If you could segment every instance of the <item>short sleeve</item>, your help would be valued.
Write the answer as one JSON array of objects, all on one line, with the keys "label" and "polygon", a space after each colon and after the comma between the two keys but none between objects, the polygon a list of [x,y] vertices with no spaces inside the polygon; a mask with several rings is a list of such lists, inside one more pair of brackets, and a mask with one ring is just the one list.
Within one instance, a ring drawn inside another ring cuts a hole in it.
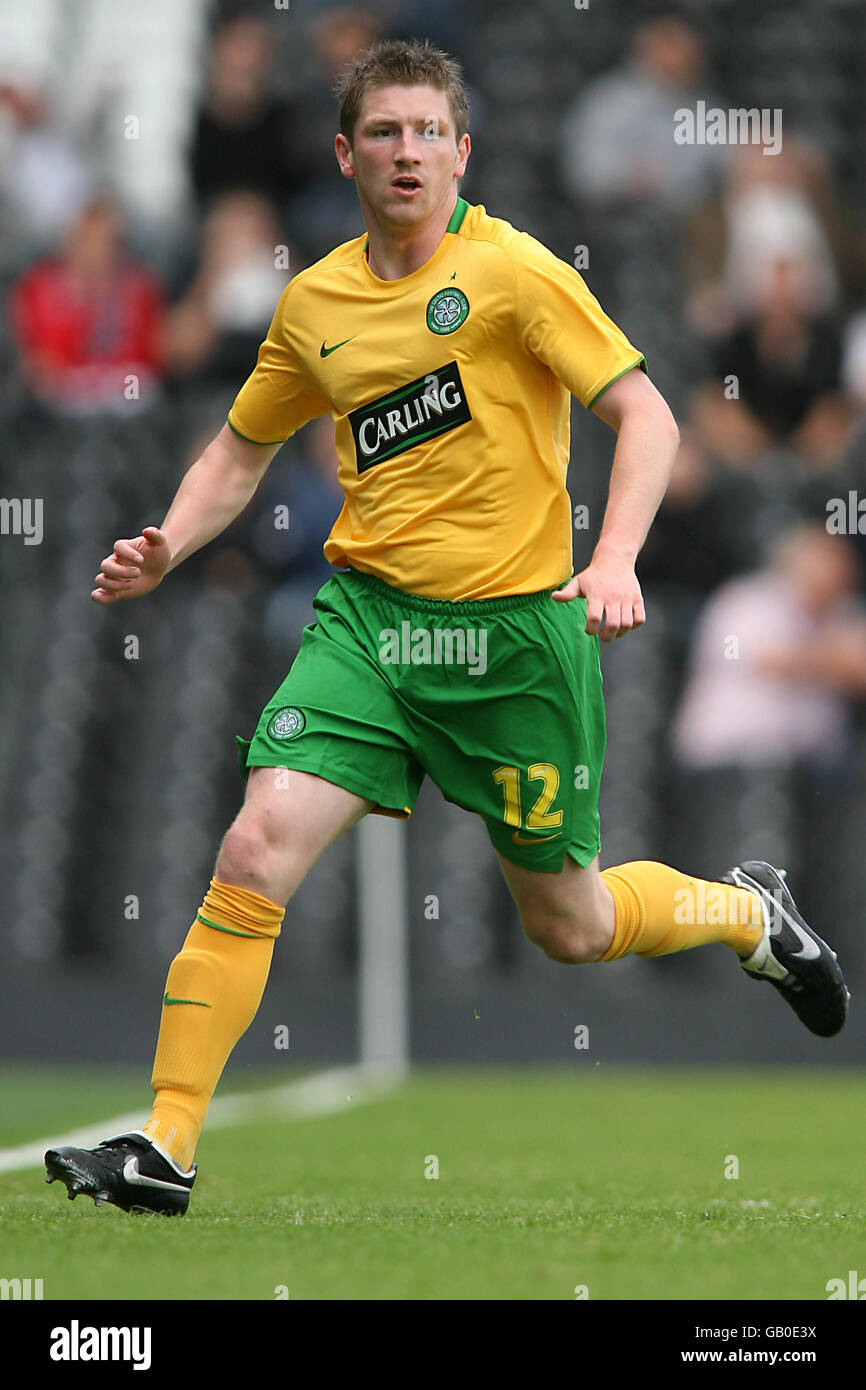
[{"label": "short sleeve", "polygon": [[644,356],[605,313],[577,270],[557,257],[533,238],[522,232],[508,247],[516,275],[516,307],[523,346],[547,366],[563,385],[587,408],[620,376],[638,364],[646,371]]},{"label": "short sleeve", "polygon": [[310,420],[331,412],[331,403],[307,373],[287,340],[285,330],[289,285],[283,293],[277,306],[266,338],[260,347],[255,368],[236,396],[228,415],[228,423],[235,432],[254,443],[267,444],[281,443]]}]

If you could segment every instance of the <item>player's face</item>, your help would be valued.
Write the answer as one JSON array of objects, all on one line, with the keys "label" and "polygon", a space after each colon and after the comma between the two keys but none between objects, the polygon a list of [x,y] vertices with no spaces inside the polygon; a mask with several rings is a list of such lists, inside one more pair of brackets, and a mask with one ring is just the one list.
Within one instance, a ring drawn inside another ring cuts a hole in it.
[{"label": "player's face", "polygon": [[464,173],[469,152],[468,134],[458,142],[446,93],[430,86],[392,86],[371,89],[364,99],[355,128],[352,144],[338,134],[336,147],[342,173],[357,180],[362,204],[367,206],[378,221],[396,228],[422,227],[449,197],[455,179]]}]

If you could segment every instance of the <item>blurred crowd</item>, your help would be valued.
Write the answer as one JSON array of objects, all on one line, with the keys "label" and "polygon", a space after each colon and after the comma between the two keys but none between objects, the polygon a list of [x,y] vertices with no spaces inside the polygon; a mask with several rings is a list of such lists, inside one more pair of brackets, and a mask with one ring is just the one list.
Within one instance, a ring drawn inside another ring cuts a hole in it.
[{"label": "blurred crowd", "polygon": [[[694,768],[844,761],[850,718],[866,695],[866,612],[863,607],[865,542],[851,494],[866,495],[866,226],[840,193],[829,154],[805,128],[780,129],[779,149],[771,153],[758,143],[672,145],[671,130],[676,111],[732,107],[713,72],[712,52],[700,27],[682,14],[665,13],[638,24],[620,61],[577,96],[560,131],[559,164],[563,189],[586,220],[586,242],[604,246],[606,280],[613,300],[625,313],[636,269],[675,283],[675,327],[688,347],[689,366],[676,383],[682,441],[672,481],[638,568],[645,586],[685,599],[691,640],[672,742],[677,761]],[[653,375],[653,341],[642,343]]]},{"label": "blurred crowd", "polygon": [[[558,233],[564,225],[588,248],[587,283],[639,347],[679,418],[682,440],[672,482],[638,567],[644,588],[677,615],[678,682],[670,747],[682,768],[698,773],[743,765],[845,765],[866,699],[866,506],[859,529],[858,499],[866,496],[866,246],[863,210],[845,196],[833,151],[804,123],[784,127],[779,151],[770,155],[758,144],[673,143],[674,112],[739,104],[716,71],[711,30],[682,12],[633,9],[615,51],[602,55],[590,80],[576,83],[541,137],[550,150],[546,201],[533,204],[531,229],[544,238],[546,209],[556,208],[548,244],[570,259]],[[312,4],[299,15],[276,6],[220,7],[201,0],[155,0],[139,10],[90,0],[71,6],[45,2],[3,9],[0,51],[0,267],[7,303],[2,351],[10,367],[1,409],[51,421],[175,411],[182,458],[165,460],[166,505],[182,465],[218,427],[250,369],[281,290],[296,271],[362,230],[355,189],[335,169],[333,79],[346,62],[380,36],[427,35],[461,56],[469,78],[479,156],[463,192],[495,215],[513,215],[486,192],[508,179],[511,132],[497,117],[495,85],[478,56],[493,18],[446,3]],[[339,507],[332,425],[327,419],[308,427],[278,457],[259,496],[226,542],[263,590],[265,633],[282,651],[292,652],[311,613],[311,597],[328,572],[320,548]],[[514,92],[513,119],[524,142],[534,116]],[[577,498],[588,481],[577,446],[568,482]],[[271,520],[279,504],[289,507],[289,528],[276,531]],[[784,109],[784,72],[772,89],[771,107]]]}]

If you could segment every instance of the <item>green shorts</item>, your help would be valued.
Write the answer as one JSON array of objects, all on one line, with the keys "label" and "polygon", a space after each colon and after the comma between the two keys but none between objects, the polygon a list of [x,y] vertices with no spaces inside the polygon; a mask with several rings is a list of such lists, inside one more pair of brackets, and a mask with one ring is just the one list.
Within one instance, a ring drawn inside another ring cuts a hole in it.
[{"label": "green shorts", "polygon": [[263,711],[252,740],[237,739],[241,774],[258,765],[306,770],[373,802],[380,813],[409,816],[426,773],[449,801],[482,816],[496,851],[522,867],[547,872],[561,872],[566,852],[585,867],[601,847],[598,802],[606,733],[598,637],[585,634],[586,599],[557,603],[547,591],[488,600],[452,602],[403,593],[364,573],[341,570],[325,583],[313,602],[319,620],[304,629],[301,647],[286,678]]}]

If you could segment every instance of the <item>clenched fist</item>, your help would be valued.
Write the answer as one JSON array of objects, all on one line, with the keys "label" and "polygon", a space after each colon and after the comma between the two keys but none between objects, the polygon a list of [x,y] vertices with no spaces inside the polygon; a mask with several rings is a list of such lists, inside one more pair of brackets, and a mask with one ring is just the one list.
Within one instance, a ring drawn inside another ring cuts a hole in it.
[{"label": "clenched fist", "polygon": [[101,569],[95,578],[97,586],[89,595],[94,602],[108,604],[118,600],[142,596],[150,592],[161,582],[171,561],[171,552],[165,535],[158,527],[144,527],[141,535],[133,539],[117,540],[112,553],[101,562]]}]

